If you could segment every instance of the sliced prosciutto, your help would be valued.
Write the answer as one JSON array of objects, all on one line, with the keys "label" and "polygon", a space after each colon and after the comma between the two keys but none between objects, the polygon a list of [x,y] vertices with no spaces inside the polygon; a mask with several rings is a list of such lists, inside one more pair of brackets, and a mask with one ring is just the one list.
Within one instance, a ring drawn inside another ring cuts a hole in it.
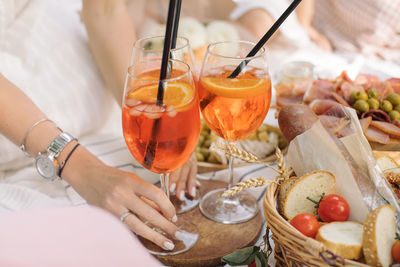
[{"label": "sliced prosciutto", "polygon": [[385,81],[388,82],[391,86],[395,93],[396,93],[400,94],[400,78],[392,78]]},{"label": "sliced prosciutto", "polygon": [[400,120],[395,120],[392,122],[395,126],[400,127]]},{"label": "sliced prosciutto", "polygon": [[363,84],[373,82],[378,82],[380,81],[378,76],[366,74],[360,74],[355,78],[354,83],[359,84]]},{"label": "sliced prosciutto", "polygon": [[282,107],[291,104],[297,104],[302,102],[303,95],[299,95],[297,96],[277,96],[276,101],[277,105],[280,107]]},{"label": "sliced prosciutto", "polygon": [[389,93],[393,93],[393,89],[390,83],[388,82],[373,82],[371,83],[363,84],[365,91],[367,91],[371,89],[375,89],[378,93],[378,100],[380,101],[384,100]]},{"label": "sliced prosciutto", "polygon": [[378,121],[372,121],[370,125],[386,133],[391,136],[395,137],[396,138],[400,138],[400,128],[391,123]]},{"label": "sliced prosciutto", "polygon": [[363,91],[364,91],[364,89],[361,85],[355,84],[353,84],[346,81],[342,83],[340,87],[337,88],[337,92],[344,97],[344,99],[348,102],[350,102],[350,96],[352,92]]},{"label": "sliced prosciutto", "polygon": [[315,100],[309,104],[310,108],[318,115],[334,115],[339,117],[343,117],[344,115],[342,108],[342,106],[337,102],[333,100],[323,99],[317,99]]},{"label": "sliced prosciutto", "polygon": [[334,84],[332,81],[325,79],[319,79],[314,81],[311,87],[305,92],[304,96],[303,101],[308,104],[317,99],[332,99],[332,94],[335,90]]},{"label": "sliced prosciutto", "polygon": [[372,121],[372,117],[367,117],[359,120],[361,127],[364,133],[367,130],[370,125]]},{"label": "sliced prosciutto", "polygon": [[387,144],[390,142],[390,138],[389,135],[374,127],[368,127],[364,134],[369,141],[378,143],[383,144]]}]

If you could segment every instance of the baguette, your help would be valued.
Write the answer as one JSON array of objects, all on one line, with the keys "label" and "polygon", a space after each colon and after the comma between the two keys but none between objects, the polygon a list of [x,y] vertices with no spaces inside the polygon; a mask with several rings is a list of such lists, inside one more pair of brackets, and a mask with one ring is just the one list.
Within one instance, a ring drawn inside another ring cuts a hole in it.
[{"label": "baguette", "polygon": [[294,183],[286,194],[286,196],[283,201],[282,210],[283,216],[290,221],[292,218],[301,213],[308,213],[316,215],[317,211],[314,203],[306,198],[309,197],[317,201],[320,199],[323,194],[327,195],[333,193],[336,180],[334,175],[327,171],[314,171],[310,173],[303,176]]},{"label": "baguette", "polygon": [[356,260],[362,258],[362,250],[363,228],[363,224],[356,222],[346,221],[348,222],[334,222],[326,224],[320,227],[316,236],[316,240],[321,242],[330,250],[335,254],[340,256],[346,259],[352,259]]},{"label": "baguette", "polygon": [[391,254],[391,248],[395,240],[396,235],[396,231],[395,210],[393,206],[387,205],[383,205],[369,213],[364,223],[363,246],[364,257],[365,257],[367,264],[374,266],[386,267],[390,266],[393,260]]},{"label": "baguette", "polygon": [[284,201],[286,197],[287,193],[290,189],[295,183],[299,178],[297,177],[292,177],[288,179],[287,179],[281,184],[279,193],[278,206],[278,210],[282,215],[283,213],[283,211]]}]

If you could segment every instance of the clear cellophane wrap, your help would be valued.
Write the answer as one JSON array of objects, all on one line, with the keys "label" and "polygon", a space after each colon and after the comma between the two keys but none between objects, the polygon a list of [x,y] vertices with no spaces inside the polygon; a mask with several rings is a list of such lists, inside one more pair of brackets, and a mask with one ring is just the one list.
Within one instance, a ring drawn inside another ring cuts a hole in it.
[{"label": "clear cellophane wrap", "polygon": [[325,128],[320,121],[315,122],[311,128],[291,141],[288,151],[287,159],[298,177],[315,170],[326,170],[332,172],[336,178],[335,193],[345,198],[351,207],[350,220],[363,222],[370,211],[379,207],[385,204],[390,204],[395,207],[397,215],[397,223],[399,226],[399,221],[400,209],[398,201],[394,193],[377,164],[371,148],[363,133],[358,117],[354,109],[342,107],[342,109],[333,111],[329,115],[343,118],[346,122],[345,126],[347,133],[345,137],[338,138],[330,131]]}]

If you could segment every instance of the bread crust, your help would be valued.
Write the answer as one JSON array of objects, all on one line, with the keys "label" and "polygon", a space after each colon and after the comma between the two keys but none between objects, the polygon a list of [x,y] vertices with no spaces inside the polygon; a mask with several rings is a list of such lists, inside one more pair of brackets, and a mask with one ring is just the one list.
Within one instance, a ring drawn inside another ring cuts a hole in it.
[{"label": "bread crust", "polygon": [[385,208],[389,208],[393,210],[393,213],[395,213],[394,207],[390,205],[384,205],[370,212],[367,217],[364,223],[363,240],[363,251],[365,259],[368,265],[382,267],[387,267],[382,265],[378,256],[378,250],[376,236],[377,222],[377,218],[380,212]]},{"label": "bread crust", "polygon": [[299,178],[300,177],[292,177],[290,178],[285,180],[280,186],[278,202],[278,212],[285,217],[283,213],[284,199],[285,201],[286,196],[290,189],[295,183]]},{"label": "bread crust", "polygon": [[[288,200],[289,195],[291,194],[296,186],[300,184],[306,179],[315,174],[321,173],[325,173],[332,177],[333,179],[333,183],[330,192],[326,192],[327,194],[334,193],[334,186],[336,182],[336,178],[335,177],[331,172],[323,170],[316,170],[318,171],[313,171],[303,176],[296,181],[290,188],[286,194],[285,198],[283,199],[282,208],[282,215],[288,220],[292,219],[291,218],[288,214],[287,212]],[[317,215],[315,210],[314,214]]]},{"label": "bread crust", "polygon": [[316,236],[316,240],[320,241],[322,243],[331,251],[335,254],[342,257],[346,259],[352,259],[357,260],[361,258],[363,253],[362,246],[362,244],[356,245],[348,245],[340,243],[336,243],[326,239],[322,236],[321,232],[320,232],[323,227],[331,227],[333,223],[334,224],[347,223],[353,223],[361,226],[364,225],[358,222],[352,222],[346,221],[348,222],[334,222],[326,224],[321,226]]}]

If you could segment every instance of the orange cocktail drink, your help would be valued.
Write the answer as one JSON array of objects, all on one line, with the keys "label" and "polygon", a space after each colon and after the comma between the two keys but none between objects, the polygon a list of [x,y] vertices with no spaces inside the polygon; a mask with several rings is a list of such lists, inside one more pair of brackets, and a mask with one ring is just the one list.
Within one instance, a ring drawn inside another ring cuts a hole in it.
[{"label": "orange cocktail drink", "polygon": [[169,81],[165,83],[163,105],[160,106],[156,104],[157,100],[159,69],[155,69],[135,75],[135,79],[128,79],[128,83],[124,99],[122,110],[122,118],[124,137],[127,145],[130,151],[135,158],[141,165],[150,170],[157,173],[168,173],[175,170],[181,166],[187,161],[194,150],[196,145],[200,129],[200,124],[197,93],[192,80],[181,78],[188,74],[178,69],[173,69]]},{"label": "orange cocktail drink", "polygon": [[247,137],[261,125],[269,109],[271,98],[271,83],[269,76],[257,74],[263,72],[257,68],[249,68],[246,73],[236,78],[232,79],[227,78],[235,66],[230,67],[224,67],[211,70],[209,74],[205,73],[202,77],[199,83],[199,89],[200,107],[204,118],[211,129],[219,136],[229,141],[236,141]]},{"label": "orange cocktail drink", "polygon": [[[199,105],[205,121],[212,131],[222,138],[226,140],[229,146],[233,142],[246,138],[251,134],[262,124],[270,106],[271,96],[271,84],[264,47],[254,56],[247,56],[255,44],[250,42],[242,41],[226,41],[209,45],[200,76],[199,83]],[[232,197],[223,197],[222,194],[226,189],[216,189],[205,194],[202,198],[199,208],[205,216],[215,221],[227,224],[239,223],[247,221],[254,217],[258,212],[257,200],[247,192],[243,191]],[[228,188],[233,185],[233,157],[229,154]],[[233,77],[229,77],[237,67],[240,71]]]}]

